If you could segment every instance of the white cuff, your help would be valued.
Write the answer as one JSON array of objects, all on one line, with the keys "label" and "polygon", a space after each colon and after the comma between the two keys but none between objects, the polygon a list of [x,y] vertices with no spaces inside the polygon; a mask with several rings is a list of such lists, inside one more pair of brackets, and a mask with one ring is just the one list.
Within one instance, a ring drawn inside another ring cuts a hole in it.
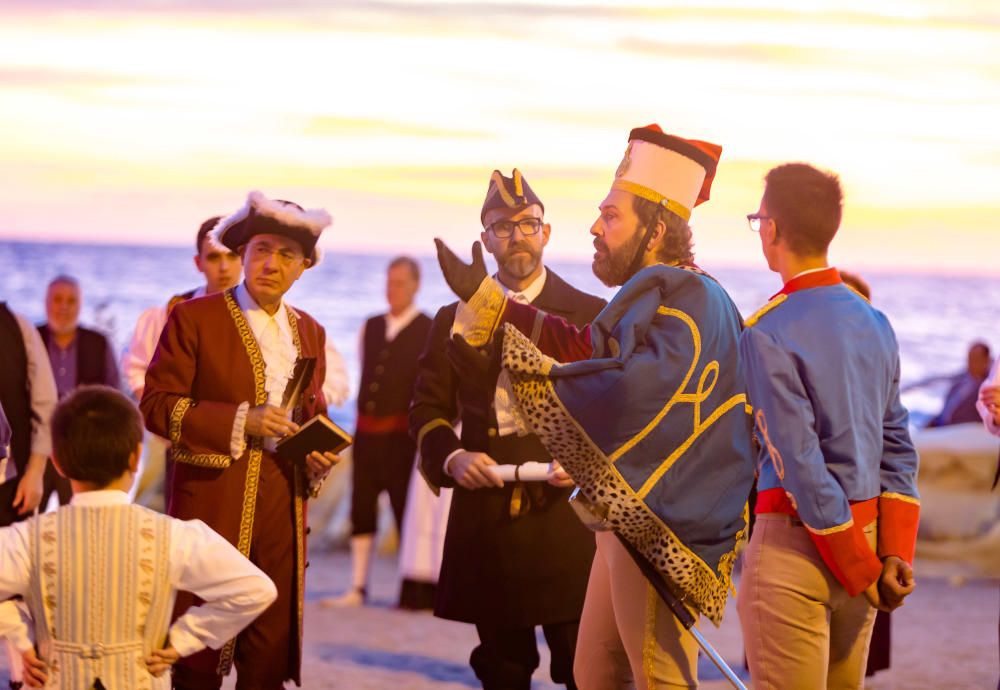
[{"label": "white cuff", "polygon": [[451,459],[460,453],[465,452],[463,448],[459,448],[449,454],[445,459],[443,464],[443,468],[444,474],[450,477],[453,476],[449,470],[449,463]]},{"label": "white cuff", "polygon": [[249,408],[249,402],[245,401],[238,406],[234,419],[230,446],[231,456],[235,459],[239,459],[245,451],[246,447],[246,442],[245,429]]},{"label": "white cuff", "polygon": [[206,644],[188,630],[186,621],[182,619],[173,624],[170,629],[168,635],[168,644],[172,647],[179,653],[181,657],[187,657],[206,648]]}]

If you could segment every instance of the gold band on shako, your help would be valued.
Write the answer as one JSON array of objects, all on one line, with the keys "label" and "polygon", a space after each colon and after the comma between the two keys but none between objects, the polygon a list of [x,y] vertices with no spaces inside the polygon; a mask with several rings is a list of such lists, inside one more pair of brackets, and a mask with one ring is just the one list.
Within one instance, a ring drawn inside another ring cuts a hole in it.
[{"label": "gold band on shako", "polygon": [[715,173],[721,148],[714,145],[665,134],[656,124],[631,130],[629,137],[629,143],[612,185],[612,189],[628,192],[662,206],[686,221],[690,219],[694,206],[707,199],[707,190]]}]

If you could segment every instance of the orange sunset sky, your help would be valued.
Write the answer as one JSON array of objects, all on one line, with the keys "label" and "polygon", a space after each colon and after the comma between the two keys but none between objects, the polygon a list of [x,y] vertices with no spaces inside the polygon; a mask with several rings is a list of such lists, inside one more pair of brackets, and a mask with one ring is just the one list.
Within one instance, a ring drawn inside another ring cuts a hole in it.
[{"label": "orange sunset sky", "polygon": [[586,257],[593,252],[587,232],[622,155],[630,127],[657,122],[671,133],[720,143],[725,149],[711,200],[693,216],[699,262],[759,264],[759,248],[743,217],[757,208],[763,173],[778,161],[805,160],[840,172],[847,192],[846,217],[832,258],[845,266],[1000,273],[995,240],[1000,226],[1000,3],[993,0],[803,0],[598,3],[538,2],[479,3],[439,1],[336,2],[205,0],[3,1],[0,28],[0,239],[189,244],[201,219],[236,209],[250,189],[329,209],[336,222],[322,242],[327,248],[432,251],[431,236],[440,235],[457,245],[477,237],[479,209],[491,170],[519,167],[545,202],[553,231],[550,253]]}]

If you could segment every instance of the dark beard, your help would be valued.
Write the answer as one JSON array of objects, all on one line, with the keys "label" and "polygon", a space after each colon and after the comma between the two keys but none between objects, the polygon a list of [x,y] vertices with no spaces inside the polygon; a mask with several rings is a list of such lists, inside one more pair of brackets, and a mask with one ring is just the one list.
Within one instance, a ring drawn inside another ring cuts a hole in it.
[{"label": "dark beard", "polygon": [[[502,257],[497,257],[499,265],[503,267],[506,273],[519,280],[529,277],[536,269],[541,259],[540,253],[536,252],[533,246],[526,243],[520,243],[518,244],[509,246]],[[512,255],[519,251],[523,251],[527,253],[528,257],[523,256],[513,257]]]},{"label": "dark beard", "polygon": [[592,269],[595,276],[608,287],[617,287],[625,284],[636,272],[631,270],[638,248],[642,243],[646,234],[644,230],[639,230],[629,241],[613,252],[609,252],[606,246],[599,237],[594,240],[594,246],[604,253],[603,258],[593,260]]}]

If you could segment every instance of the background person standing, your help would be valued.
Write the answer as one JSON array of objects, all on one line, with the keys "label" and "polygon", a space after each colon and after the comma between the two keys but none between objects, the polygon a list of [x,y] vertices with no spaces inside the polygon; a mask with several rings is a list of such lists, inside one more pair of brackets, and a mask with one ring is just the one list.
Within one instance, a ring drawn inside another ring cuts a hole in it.
[{"label": "background person standing", "polygon": [[[369,318],[363,326],[360,339],[361,381],[357,399],[358,415],[352,458],[351,523],[352,586],[343,596],[323,601],[326,606],[356,606],[365,604],[376,530],[377,500],[382,490],[388,493],[397,528],[402,534],[403,518],[416,447],[408,432],[408,411],[417,374],[417,362],[431,328],[431,318],[418,310],[414,302],[420,283],[419,265],[411,257],[399,256],[389,263],[386,279],[386,297],[389,307],[388,313]],[[405,580],[399,600],[402,606],[407,586]]]},{"label": "background person standing", "polygon": [[[79,385],[102,384],[117,389],[121,384],[113,348],[105,335],[95,330],[79,326],[79,319],[82,303],[81,289],[77,280],[69,275],[59,275],[49,283],[46,295],[46,323],[38,325],[38,330],[46,347],[55,379],[58,398],[62,399]],[[56,491],[60,505],[68,503],[73,493],[68,480],[59,475],[51,463],[46,468],[41,506],[45,508],[52,493]]]}]

